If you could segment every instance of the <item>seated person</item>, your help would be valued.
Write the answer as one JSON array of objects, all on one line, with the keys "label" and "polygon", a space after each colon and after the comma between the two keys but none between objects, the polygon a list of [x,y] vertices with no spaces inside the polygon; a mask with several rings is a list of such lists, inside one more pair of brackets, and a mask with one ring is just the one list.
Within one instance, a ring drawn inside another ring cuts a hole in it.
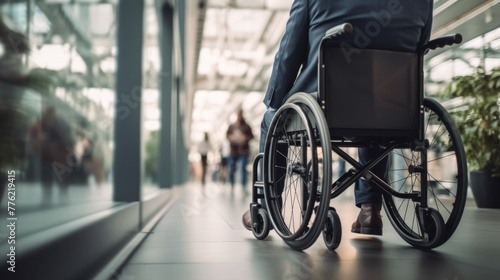
[{"label": "seated person", "polygon": [[[326,31],[335,26],[348,22],[354,26],[353,32],[333,39],[333,43],[339,44],[344,50],[346,56],[356,56],[356,48],[366,48],[387,50],[415,52],[429,41],[432,23],[433,1],[429,0],[414,1],[410,0],[382,0],[374,1],[352,0],[348,1],[328,0],[295,0],[292,5],[285,32],[274,60],[273,69],[264,101],[267,108],[261,124],[260,152],[263,151],[268,129],[277,108],[281,106],[288,97],[297,92],[307,92],[311,93],[317,91],[317,65],[319,44]],[[355,186],[355,203],[361,210],[356,221],[352,224],[352,232],[358,233],[382,235],[382,220],[380,214],[382,199],[377,187],[362,179]],[[359,150],[359,159],[362,164],[368,161],[378,150],[364,148]],[[373,171],[381,178],[385,178],[387,160],[380,162]],[[246,229],[251,230],[251,221],[249,209],[244,214],[242,220]]]}]

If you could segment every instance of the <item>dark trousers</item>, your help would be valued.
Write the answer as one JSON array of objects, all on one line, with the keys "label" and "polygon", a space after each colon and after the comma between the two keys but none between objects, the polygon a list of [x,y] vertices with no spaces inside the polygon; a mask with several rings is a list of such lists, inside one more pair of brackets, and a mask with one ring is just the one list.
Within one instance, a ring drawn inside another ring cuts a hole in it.
[{"label": "dark trousers", "polygon": [[204,186],[206,181],[207,163],[207,155],[201,155],[201,164],[202,170],[201,181]]},{"label": "dark trousers", "polygon": [[[373,184],[362,178],[355,183],[355,198],[356,204],[359,208],[363,203],[376,203],[380,204],[382,200],[381,195],[381,191]],[[378,156],[380,152],[380,149],[358,148],[358,154],[360,163],[364,165],[370,160]],[[376,165],[371,170],[376,176],[384,180],[387,180],[388,158],[387,156]]]},{"label": "dark trousers", "polygon": [[231,156],[228,158],[229,170],[229,179],[231,186],[234,186],[235,182],[235,174],[238,167],[240,170],[240,175],[241,183],[242,187],[245,187],[247,183],[247,169],[246,169],[248,161],[248,156],[249,155],[245,154],[243,155]]},{"label": "dark trousers", "polygon": [[[356,204],[359,208],[362,203],[381,203],[381,192],[377,187],[363,179],[359,179],[355,184],[355,189],[354,191]],[[260,153],[264,151],[265,143],[270,124],[276,112],[276,110],[269,108],[264,115],[261,124],[261,132],[259,146]],[[365,164],[371,159],[380,153],[380,149],[359,148],[358,150],[359,160],[361,164]],[[373,173],[385,181],[387,176],[388,159],[386,157],[377,164],[372,170]],[[258,178],[262,178],[261,174]]]}]

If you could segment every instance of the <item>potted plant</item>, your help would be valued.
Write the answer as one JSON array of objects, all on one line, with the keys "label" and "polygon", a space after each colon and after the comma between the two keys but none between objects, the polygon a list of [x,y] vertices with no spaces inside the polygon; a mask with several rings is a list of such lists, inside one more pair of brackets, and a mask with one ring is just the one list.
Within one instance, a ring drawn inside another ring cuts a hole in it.
[{"label": "potted plant", "polygon": [[462,138],[470,171],[470,184],[477,206],[481,208],[500,208],[500,90],[500,67],[487,72],[483,67],[477,67],[472,75],[454,77],[443,92],[449,96],[463,99],[464,108],[451,113]]}]

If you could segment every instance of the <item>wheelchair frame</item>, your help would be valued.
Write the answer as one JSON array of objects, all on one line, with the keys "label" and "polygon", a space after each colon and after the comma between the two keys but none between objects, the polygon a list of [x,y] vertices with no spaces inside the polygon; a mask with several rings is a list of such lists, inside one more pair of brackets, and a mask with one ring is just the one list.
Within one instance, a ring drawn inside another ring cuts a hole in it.
[{"label": "wheelchair frame", "polygon": [[[447,112],[439,103],[424,97],[423,84],[423,56],[430,50],[454,44],[460,43],[462,39],[460,34],[442,37],[431,41],[418,53],[411,55],[404,59],[414,60],[416,71],[410,70],[410,79],[416,79],[417,89],[412,88],[407,95],[414,107],[402,115],[402,123],[396,127],[387,127],[376,129],[382,125],[365,128],[365,118],[355,119],[349,128],[332,125],[337,118],[327,111],[332,96],[326,76],[331,75],[325,67],[325,48],[329,39],[351,32],[354,28],[348,23],[329,29],[320,44],[318,59],[318,89],[319,101],[306,94],[292,95],[278,111],[272,122],[266,143],[265,152],[258,155],[253,162],[253,182],[252,201],[250,205],[252,220],[252,230],[257,240],[266,238],[272,226],[292,249],[303,250],[311,246],[322,231],[326,246],[332,251],[340,245],[341,233],[340,220],[334,208],[330,206],[330,200],[336,198],[351,185],[362,178],[371,182],[382,191],[383,205],[391,223],[402,238],[410,244],[419,248],[430,249],[441,245],[449,239],[458,225],[464,209],[467,184],[467,169],[463,147],[460,136]],[[451,211],[445,221],[440,211],[428,206],[429,179],[427,151],[433,143],[429,143],[424,130],[425,114],[429,111],[435,115],[435,119],[441,121],[449,135],[450,146],[457,151],[455,155],[458,177],[456,184],[457,191]],[[421,190],[405,192],[393,188],[387,179],[382,179],[371,171],[376,165],[397,149],[418,153],[418,164],[408,164],[406,172],[420,174],[418,182]],[[285,219],[300,223],[297,229],[285,221],[282,198],[285,187],[278,186],[281,177],[297,175],[300,181],[299,217],[290,216]],[[278,146],[292,138],[295,147],[299,147],[301,151],[294,163],[286,163],[285,171],[273,170],[279,165],[276,158],[288,152],[289,144],[286,151],[279,151]],[[373,147],[380,148],[380,155],[363,164],[341,149],[345,147]],[[354,167],[331,184],[331,152],[324,151],[332,151]],[[416,231],[400,213],[393,198],[411,201],[415,209]],[[257,175],[260,161],[264,163],[264,181],[259,181]],[[373,51],[374,61],[380,53],[385,56],[384,51]],[[283,133],[272,130],[278,126],[285,128]],[[323,178],[320,177],[319,162],[323,165]],[[398,93],[404,90],[406,81],[401,81],[402,87]],[[393,116],[382,116],[382,119],[398,117],[397,113]],[[258,199],[264,199],[266,208],[259,203]],[[324,158],[318,159],[317,149],[323,150],[319,156]],[[380,92],[397,90],[384,88]],[[367,50],[369,57],[372,50]],[[287,129],[293,125],[297,128]]]}]

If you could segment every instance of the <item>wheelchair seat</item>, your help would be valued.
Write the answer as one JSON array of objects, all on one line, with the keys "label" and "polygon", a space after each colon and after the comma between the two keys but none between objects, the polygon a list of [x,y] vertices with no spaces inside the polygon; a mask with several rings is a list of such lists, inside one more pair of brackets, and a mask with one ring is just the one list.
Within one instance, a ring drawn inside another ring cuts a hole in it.
[{"label": "wheelchair seat", "polygon": [[324,47],[322,53],[319,92],[321,105],[332,137],[416,137],[419,125],[419,109],[422,99],[420,83],[418,54],[414,53],[367,49],[357,49],[353,51],[337,47]]}]

